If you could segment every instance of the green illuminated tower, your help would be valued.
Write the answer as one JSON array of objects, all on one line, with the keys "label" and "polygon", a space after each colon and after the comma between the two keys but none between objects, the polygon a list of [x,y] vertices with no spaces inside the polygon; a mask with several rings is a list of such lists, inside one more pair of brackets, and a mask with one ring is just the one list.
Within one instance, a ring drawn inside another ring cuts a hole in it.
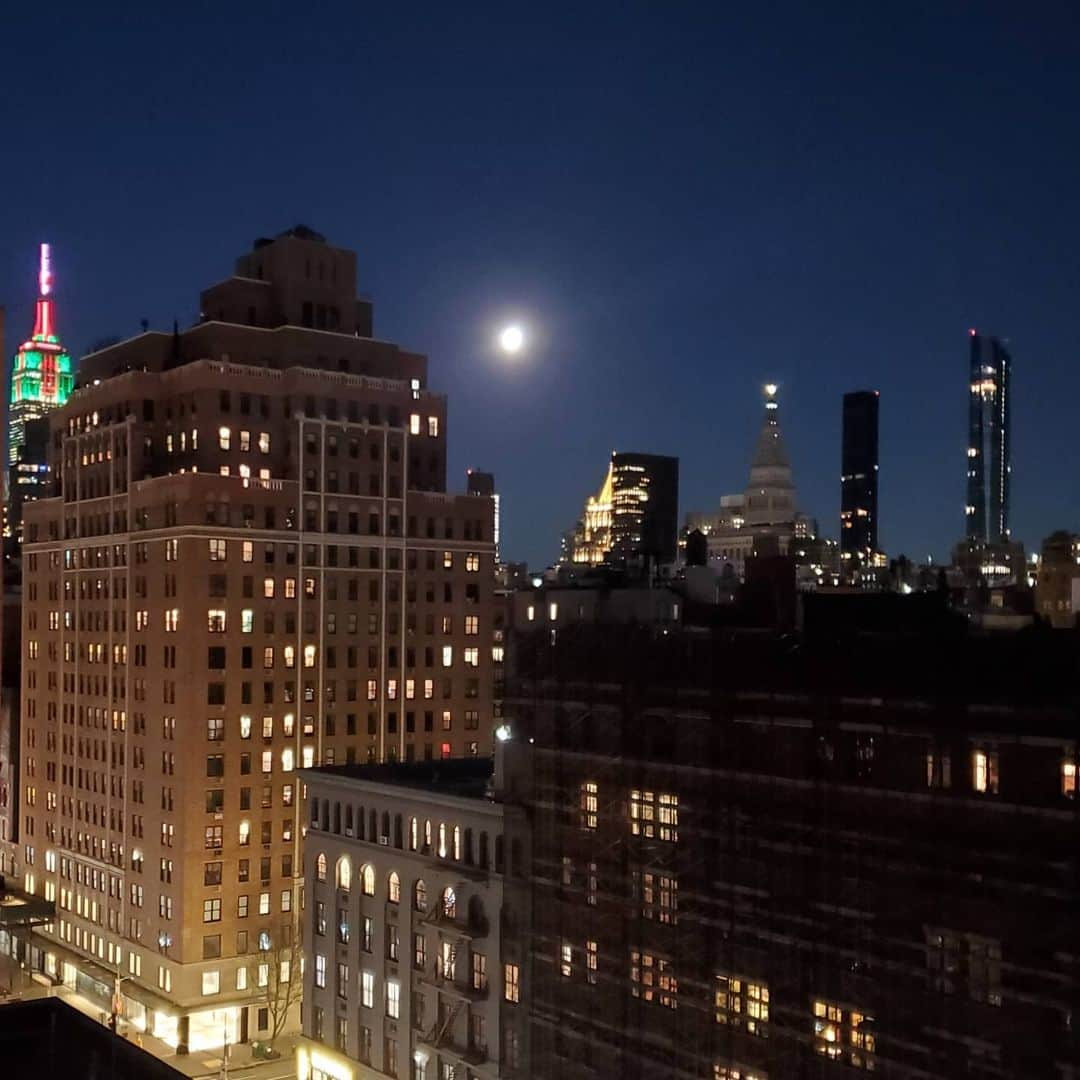
[{"label": "green illuminated tower", "polygon": [[65,403],[73,387],[72,360],[56,336],[50,244],[42,244],[40,248],[39,288],[33,335],[19,347],[13,359],[8,420],[8,463],[15,466],[20,460],[26,440],[26,422],[43,416]]}]

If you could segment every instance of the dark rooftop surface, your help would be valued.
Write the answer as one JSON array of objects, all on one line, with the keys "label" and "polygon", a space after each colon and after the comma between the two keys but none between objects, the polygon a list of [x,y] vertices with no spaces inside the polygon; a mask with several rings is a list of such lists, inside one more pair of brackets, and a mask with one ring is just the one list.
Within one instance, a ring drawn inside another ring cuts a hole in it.
[{"label": "dark rooftop surface", "polygon": [[57,998],[8,1003],[0,1007],[0,1075],[13,1078],[36,1076],[74,1080],[178,1080],[185,1075]]},{"label": "dark rooftop surface", "polygon": [[531,680],[587,684],[607,684],[640,694],[680,691],[722,695],[739,692],[804,695],[811,698],[864,697],[895,701],[918,701],[949,708],[957,706],[1056,712],[1073,718],[1080,707],[1080,632],[1034,626],[1014,633],[978,634],[950,620],[914,633],[874,633],[823,620],[810,634],[755,633],[723,630],[665,630],[644,626],[609,627],[573,626],[560,630],[554,645],[544,631],[518,635],[511,641],[509,697],[529,696]]},{"label": "dark rooftop surface", "polygon": [[374,783],[434,791],[463,798],[487,799],[489,783],[493,774],[493,763],[491,759],[470,757],[408,763],[362,764],[325,766],[305,771],[314,775],[333,776]]}]

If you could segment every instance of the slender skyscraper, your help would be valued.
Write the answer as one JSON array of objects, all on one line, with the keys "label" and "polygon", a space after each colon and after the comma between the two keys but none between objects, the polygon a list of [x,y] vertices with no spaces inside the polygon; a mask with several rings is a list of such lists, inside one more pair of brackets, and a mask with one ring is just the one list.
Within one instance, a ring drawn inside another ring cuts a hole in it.
[{"label": "slender skyscraper", "polygon": [[1010,537],[1009,517],[1011,472],[1010,401],[1011,356],[999,338],[980,336],[973,328],[970,333],[969,433],[967,455],[966,538],[993,543],[1008,541]]},{"label": "slender skyscraper", "polygon": [[877,521],[878,487],[878,432],[879,396],[877,391],[859,391],[845,394],[843,400],[842,437],[841,535],[840,540],[841,554],[846,559],[865,558],[878,549]]}]

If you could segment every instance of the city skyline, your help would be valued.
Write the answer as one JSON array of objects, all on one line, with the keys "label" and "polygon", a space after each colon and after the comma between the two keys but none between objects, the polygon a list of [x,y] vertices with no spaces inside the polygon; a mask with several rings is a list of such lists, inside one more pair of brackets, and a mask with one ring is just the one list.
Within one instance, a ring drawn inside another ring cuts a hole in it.
[{"label": "city skyline", "polygon": [[[299,34],[322,65],[272,51],[299,28],[275,15],[248,27],[254,58],[266,44],[281,78],[265,86],[267,106],[240,131],[210,118],[258,73],[200,16],[56,41],[58,63],[93,87],[94,108],[45,86],[35,109],[11,116],[10,140],[30,145],[38,117],[81,168],[11,179],[0,280],[10,328],[26,322],[34,245],[48,239],[59,253],[66,342],[75,354],[103,336],[194,322],[196,309],[176,310],[188,282],[206,279],[252,236],[303,221],[359,251],[361,287],[380,305],[375,333],[428,353],[436,371],[463,388],[455,400],[448,470],[493,469],[504,497],[504,556],[540,565],[556,558],[560,533],[594,485],[593,463],[621,446],[680,457],[683,508],[709,505],[744,475],[757,424],[756,389],[770,378],[779,382],[804,507],[829,535],[839,535],[840,396],[863,385],[881,389],[881,543],[889,552],[943,559],[963,531],[967,328],[1009,337],[1015,357],[1013,535],[1031,549],[1054,528],[1071,527],[1080,481],[1055,474],[1055,432],[1068,428],[1080,377],[1066,361],[1080,348],[1080,333],[1069,314],[1080,276],[1071,197],[1078,151],[1060,136],[1075,112],[1076,78],[1065,49],[1075,17],[1062,9],[1037,24],[998,13],[976,20],[951,11],[910,16],[900,27],[878,12],[829,25],[796,8],[768,25],[754,13],[586,16],[570,35],[556,17],[513,34],[514,50],[500,48],[507,28],[497,21],[406,28],[377,13],[333,43]],[[491,347],[498,327],[514,319],[530,329],[530,345],[510,361]],[[42,39],[56,13],[17,13],[11,32],[24,40]],[[178,80],[175,57],[199,53],[205,80]],[[113,153],[119,129],[143,140],[139,156]],[[10,79],[30,81],[30,55],[14,57]],[[640,148],[643,109],[655,141],[647,157]],[[371,61],[360,74],[348,60],[360,49]],[[165,59],[154,45],[160,33],[174,43]],[[597,408],[619,386],[619,410]],[[396,67],[402,50],[410,56],[408,82]],[[316,166],[332,146],[336,168]],[[364,139],[341,140],[344,122]],[[480,63],[475,84],[461,74]]]}]

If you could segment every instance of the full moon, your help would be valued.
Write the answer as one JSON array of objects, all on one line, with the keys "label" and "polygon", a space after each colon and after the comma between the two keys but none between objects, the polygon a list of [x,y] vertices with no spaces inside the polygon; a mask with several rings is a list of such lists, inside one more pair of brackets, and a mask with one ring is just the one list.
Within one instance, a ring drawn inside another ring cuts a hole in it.
[{"label": "full moon", "polygon": [[524,343],[524,334],[520,326],[515,325],[511,325],[503,328],[499,335],[499,343],[502,350],[507,353],[512,354],[517,353],[522,347]]}]

